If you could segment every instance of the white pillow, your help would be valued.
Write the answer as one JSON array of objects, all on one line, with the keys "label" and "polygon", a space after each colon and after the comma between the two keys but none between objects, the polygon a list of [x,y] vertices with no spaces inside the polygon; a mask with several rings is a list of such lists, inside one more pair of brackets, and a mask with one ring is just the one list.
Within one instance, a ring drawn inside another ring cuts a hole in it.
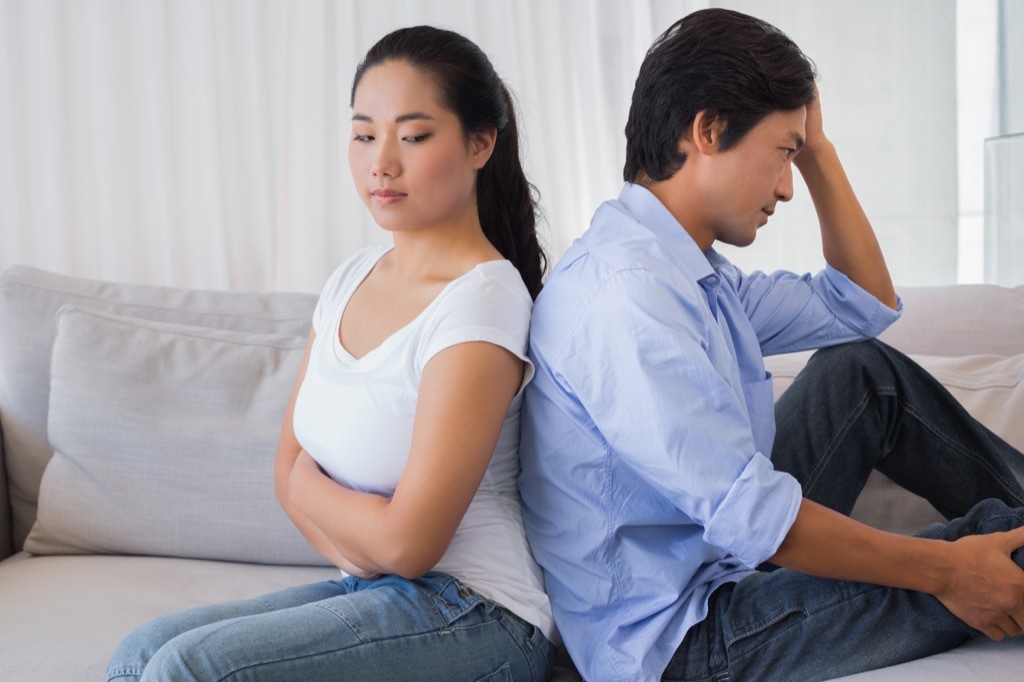
[{"label": "white pillow", "polygon": [[78,553],[138,554],[279,564],[321,564],[326,562],[311,548],[276,502],[272,485],[273,462],[280,425],[304,351],[304,336],[240,332],[150,321],[66,307],[59,311],[52,359],[48,432],[54,453],[42,477],[37,518],[24,547],[35,554]]},{"label": "white pillow", "polygon": [[[51,352],[56,332],[56,313],[62,306],[71,305],[102,312],[173,323],[246,332],[309,335],[316,295],[300,293],[211,291],[126,284],[62,275],[24,266],[12,266],[0,275],[0,422],[3,438],[3,455],[10,495],[10,523],[15,551],[19,550],[35,519],[41,476],[52,454],[46,433]],[[0,504],[0,528],[8,523],[6,506]],[[0,554],[3,550],[3,536],[0,532]]]}]

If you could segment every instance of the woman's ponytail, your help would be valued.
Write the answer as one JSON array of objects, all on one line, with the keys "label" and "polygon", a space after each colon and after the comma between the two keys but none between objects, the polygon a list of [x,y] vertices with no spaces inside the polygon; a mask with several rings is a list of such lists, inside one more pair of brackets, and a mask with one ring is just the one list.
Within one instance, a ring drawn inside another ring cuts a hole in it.
[{"label": "woman's ponytail", "polygon": [[477,179],[477,203],[482,228],[490,241],[519,271],[532,297],[536,298],[541,289],[546,262],[536,231],[538,212],[536,188],[527,180],[520,158],[517,120],[512,99],[506,87],[502,84],[501,88],[507,111],[507,124],[498,132],[494,150],[488,163],[479,171]]}]

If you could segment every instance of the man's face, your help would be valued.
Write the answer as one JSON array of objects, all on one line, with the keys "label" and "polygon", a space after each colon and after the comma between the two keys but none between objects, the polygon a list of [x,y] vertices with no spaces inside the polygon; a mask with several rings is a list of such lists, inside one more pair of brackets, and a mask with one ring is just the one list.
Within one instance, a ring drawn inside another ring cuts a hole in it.
[{"label": "man's face", "polygon": [[747,246],[753,242],[758,228],[766,224],[779,202],[791,200],[793,193],[793,161],[805,138],[806,108],[774,112],[763,119],[735,146],[724,152],[719,151],[707,158],[701,180],[703,191],[702,221],[707,234],[715,240],[737,246]]}]

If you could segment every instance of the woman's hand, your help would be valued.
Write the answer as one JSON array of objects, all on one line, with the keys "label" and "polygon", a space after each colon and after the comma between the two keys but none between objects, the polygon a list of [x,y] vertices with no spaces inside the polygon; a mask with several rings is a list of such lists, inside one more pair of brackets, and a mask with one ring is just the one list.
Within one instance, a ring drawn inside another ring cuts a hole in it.
[{"label": "woman's hand", "polygon": [[[314,459],[305,450],[301,450],[296,458],[289,481],[289,491],[291,498],[297,509],[308,517],[303,503],[312,499],[309,495],[312,486],[324,479],[332,485],[340,485],[329,478]],[[328,557],[339,569],[352,576],[365,579],[373,579],[380,577],[381,573],[365,569],[353,563],[334,547],[335,551]]]}]

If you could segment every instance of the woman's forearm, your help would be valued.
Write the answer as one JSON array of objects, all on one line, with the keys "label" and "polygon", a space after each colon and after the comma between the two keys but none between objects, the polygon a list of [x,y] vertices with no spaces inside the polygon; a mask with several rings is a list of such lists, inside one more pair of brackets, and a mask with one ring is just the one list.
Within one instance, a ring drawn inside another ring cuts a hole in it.
[{"label": "woman's forearm", "polygon": [[408,569],[390,560],[392,553],[387,549],[403,543],[380,531],[388,521],[382,517],[390,500],[382,496],[354,491],[334,481],[323,472],[309,454],[302,451],[290,478],[290,505],[307,529],[304,533],[314,546],[325,545],[349,565],[356,566],[364,574],[402,573]]}]

